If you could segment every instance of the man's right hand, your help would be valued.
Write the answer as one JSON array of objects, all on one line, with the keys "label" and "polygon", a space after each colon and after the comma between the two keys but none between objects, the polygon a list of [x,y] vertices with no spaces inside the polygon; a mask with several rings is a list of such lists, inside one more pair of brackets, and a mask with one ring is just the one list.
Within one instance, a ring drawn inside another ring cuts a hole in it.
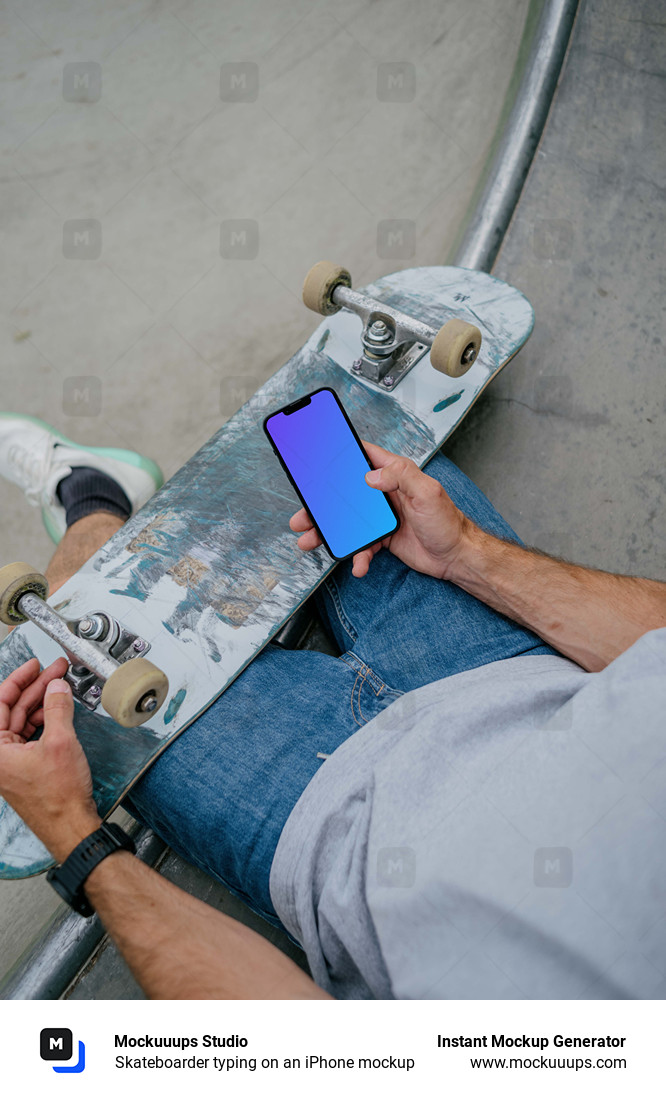
[{"label": "man's right hand", "polygon": [[[37,658],[33,658],[12,673],[0,686],[0,793],[61,863],[79,842],[96,829],[101,822],[92,796],[92,780],[88,763],[73,727],[74,704],[69,686],[62,678],[67,669],[67,661],[61,657],[41,673]],[[30,740],[41,723],[44,728],[40,740]]]},{"label": "man's right hand", "polygon": [[[379,549],[386,547],[409,567],[437,578],[445,579],[462,548],[466,535],[474,526],[453,503],[439,482],[420,470],[413,460],[395,455],[374,444],[362,441],[367,453],[375,468],[365,476],[369,485],[388,494],[400,518],[400,526],[397,532],[371,547],[356,554],[353,560],[353,575],[360,578],[367,574],[372,559]],[[322,543],[307,511],[303,508],[290,519],[290,528],[300,534],[298,545],[303,550],[311,550]]]}]

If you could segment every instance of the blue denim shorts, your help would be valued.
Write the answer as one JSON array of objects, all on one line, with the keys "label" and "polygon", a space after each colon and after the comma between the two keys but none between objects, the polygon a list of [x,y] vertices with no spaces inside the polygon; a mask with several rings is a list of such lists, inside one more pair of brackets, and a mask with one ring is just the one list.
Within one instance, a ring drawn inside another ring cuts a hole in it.
[{"label": "blue denim shorts", "polygon": [[[453,674],[488,663],[527,654],[546,654],[555,652],[534,635],[451,584],[418,573],[405,566],[386,549],[375,557],[365,578],[353,578],[349,561],[341,563],[317,592],[318,608],[343,654],[339,658],[312,651],[286,651],[269,643],[226,692],[171,745],[134,787],[124,803],[129,812],[152,827],[176,852],[217,879],[272,923],[279,923],[269,893],[270,868],[282,829],[295,804],[326,756],[404,693]],[[427,466],[428,474],[438,479],[458,506],[480,526],[501,537],[520,541],[478,488],[447,459],[438,454]]]}]

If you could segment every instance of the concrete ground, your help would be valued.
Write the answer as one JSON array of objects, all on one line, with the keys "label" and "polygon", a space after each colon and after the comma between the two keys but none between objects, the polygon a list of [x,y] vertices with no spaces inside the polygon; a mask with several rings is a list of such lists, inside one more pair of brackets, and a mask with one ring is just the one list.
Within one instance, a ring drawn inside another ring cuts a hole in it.
[{"label": "concrete ground", "polygon": [[536,309],[535,332],[523,352],[489,389],[444,450],[480,485],[524,540],[548,552],[606,570],[666,580],[665,440],[666,396],[663,235],[666,218],[666,29],[663,0],[581,0],[568,57],[547,125],[493,273],[525,291]]},{"label": "concrete ground", "polygon": [[[45,418],[78,442],[136,448],[158,460],[168,477],[297,349],[316,323],[300,302],[300,283],[311,263],[326,257],[349,265],[357,285],[397,268],[443,262],[455,238],[498,122],[527,10],[527,0],[342,0],[333,5],[315,0],[124,0],[18,0],[0,3],[0,47],[3,57],[0,205],[3,239],[1,354],[2,408]],[[11,964],[55,906],[55,896],[42,879],[18,884],[0,882],[0,974]],[[0,481],[0,562],[24,559],[43,569],[52,550],[38,515],[12,485]]]}]

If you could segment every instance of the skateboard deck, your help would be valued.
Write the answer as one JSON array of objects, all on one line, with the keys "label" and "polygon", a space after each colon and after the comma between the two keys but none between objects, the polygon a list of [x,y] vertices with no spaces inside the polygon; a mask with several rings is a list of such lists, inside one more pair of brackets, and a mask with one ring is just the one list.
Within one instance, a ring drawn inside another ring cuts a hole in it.
[{"label": "skateboard deck", "polygon": [[[360,317],[346,309],[323,319],[308,341],[88,563],[47,601],[71,620],[101,608],[151,644],[150,660],[165,672],[169,681],[167,700],[144,725],[122,728],[100,708],[92,713],[77,703],[75,725],[93,772],[94,796],[102,816],[108,816],[143,772],[231,683],[315,589],[335,565],[322,547],[303,555],[287,521],[300,504],[262,432],[263,416],[324,385],[335,389],[360,436],[424,465],[458,426],[489,382],[526,342],[533,327],[533,309],[521,292],[482,272],[445,267],[409,269],[384,277],[364,290],[380,302],[437,328],[453,316],[474,323],[484,337],[479,357],[463,377],[452,378],[435,371],[427,353],[390,393],[354,373],[363,328]],[[36,875],[52,865],[51,856],[8,805],[0,800],[0,878],[15,879]],[[63,653],[61,648],[31,622],[17,627],[0,645],[0,680],[33,655],[45,666]]]}]

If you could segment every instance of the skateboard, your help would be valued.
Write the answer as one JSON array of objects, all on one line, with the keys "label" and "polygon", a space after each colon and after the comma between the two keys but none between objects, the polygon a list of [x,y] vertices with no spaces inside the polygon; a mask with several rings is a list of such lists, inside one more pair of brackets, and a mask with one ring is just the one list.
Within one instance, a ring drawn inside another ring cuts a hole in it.
[{"label": "skateboard", "polygon": [[[44,577],[23,562],[0,569],[0,619],[17,626],[0,645],[0,680],[33,655],[44,665],[65,653],[71,665],[67,674],[76,700],[75,726],[92,769],[95,801],[106,818],[149,765],[225,690],[336,566],[322,547],[305,554],[298,549],[287,520],[300,505],[261,428],[265,415],[324,385],[335,389],[360,436],[425,465],[464,418],[485,387],[527,341],[534,323],[533,308],[519,291],[483,272],[446,267],[414,268],[383,277],[362,290],[354,290],[346,270],[323,261],[308,273],[303,292],[305,304],[322,315],[322,321],[301,349],[49,600]],[[15,879],[36,875],[53,865],[50,855],[9,806],[0,800],[0,878]]]}]

